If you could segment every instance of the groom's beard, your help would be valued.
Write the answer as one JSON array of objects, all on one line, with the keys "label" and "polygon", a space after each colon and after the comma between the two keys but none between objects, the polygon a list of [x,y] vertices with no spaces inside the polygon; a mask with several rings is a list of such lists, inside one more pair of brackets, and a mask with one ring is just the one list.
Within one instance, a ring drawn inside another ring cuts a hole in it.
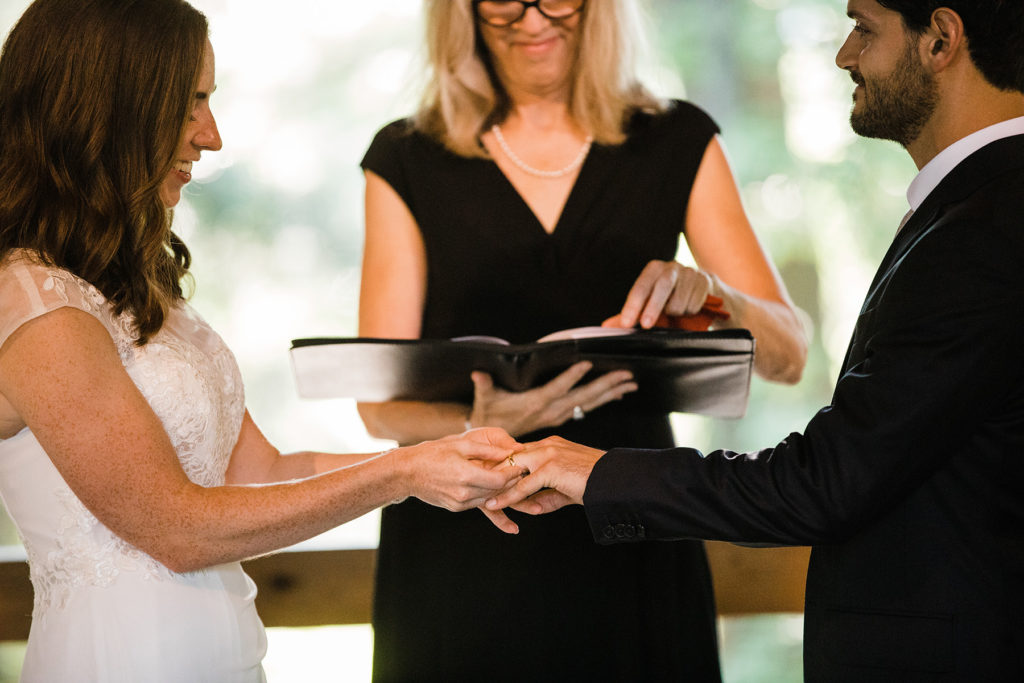
[{"label": "groom's beard", "polygon": [[903,57],[890,74],[881,78],[867,78],[859,71],[851,70],[851,78],[859,85],[864,86],[859,105],[855,103],[850,122],[854,132],[865,137],[890,140],[907,147],[916,140],[936,109],[938,101],[937,88],[934,77],[923,68],[918,59],[915,46],[908,44],[908,48]]}]

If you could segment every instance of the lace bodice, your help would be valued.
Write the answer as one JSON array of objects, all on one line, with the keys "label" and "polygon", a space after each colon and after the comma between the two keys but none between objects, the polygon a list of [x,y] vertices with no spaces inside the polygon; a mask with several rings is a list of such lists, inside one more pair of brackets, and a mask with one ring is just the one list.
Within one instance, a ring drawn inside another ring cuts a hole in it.
[{"label": "lace bodice", "polygon": [[[171,311],[163,328],[143,347],[136,346],[130,316],[114,314],[111,306],[95,287],[66,271],[41,265],[25,252],[16,252],[0,263],[0,346],[25,322],[62,307],[73,307],[93,315],[108,329],[127,372],[150,404],[169,435],[184,470],[192,481],[204,486],[222,485],[232,448],[237,439],[244,412],[243,386],[234,357],[218,335],[184,303]],[[149,578],[168,577],[170,571],[111,532],[90,513],[69,488],[27,428],[14,437],[0,442],[0,493],[18,529],[28,553],[36,598],[35,619],[48,609],[62,606],[74,587],[112,585],[124,572],[141,573]]]}]

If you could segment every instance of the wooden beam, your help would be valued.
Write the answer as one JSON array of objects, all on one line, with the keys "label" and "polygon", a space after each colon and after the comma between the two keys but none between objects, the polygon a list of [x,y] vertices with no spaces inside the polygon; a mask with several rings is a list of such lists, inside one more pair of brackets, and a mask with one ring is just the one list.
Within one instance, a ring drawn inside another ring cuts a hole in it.
[{"label": "wooden beam", "polygon": [[[310,551],[283,552],[244,563],[245,569],[258,586],[257,608],[265,625],[285,627],[366,623],[370,622],[376,551],[371,549],[356,550]],[[719,614],[726,615],[802,611],[804,583],[809,548],[752,549],[721,543],[707,543]],[[25,640],[28,636],[32,607],[32,592],[27,565],[18,555],[0,555],[0,640]]]},{"label": "wooden beam", "polygon": [[303,626],[370,623],[376,554],[376,549],[288,552],[268,556],[244,563],[245,570],[256,583],[259,590],[256,602],[258,612],[266,626]]},{"label": "wooden beam", "polygon": [[[244,563],[245,570],[258,585],[257,609],[266,626],[304,626],[370,623],[376,551],[371,549],[351,550],[284,552],[260,558]],[[31,619],[33,593],[27,564],[19,553],[0,555],[0,640],[25,640],[28,636]]]},{"label": "wooden beam", "polygon": [[23,559],[5,554],[0,559],[0,640],[27,640],[31,621],[33,593],[29,577],[28,565]]},{"label": "wooden beam", "polygon": [[720,615],[735,615],[788,612],[803,613],[805,581],[810,551],[807,547],[758,548],[742,547],[727,543],[707,542],[706,547],[713,580],[717,608]]}]

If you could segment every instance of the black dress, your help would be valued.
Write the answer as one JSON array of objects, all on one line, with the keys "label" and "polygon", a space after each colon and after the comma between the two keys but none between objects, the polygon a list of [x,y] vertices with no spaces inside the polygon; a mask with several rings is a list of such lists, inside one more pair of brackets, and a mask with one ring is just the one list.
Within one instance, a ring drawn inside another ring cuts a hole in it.
[{"label": "black dress", "polygon": [[[412,500],[383,510],[373,620],[375,636],[373,676],[375,681],[433,681],[656,680],[719,681],[714,603],[703,545],[697,541],[599,546],[593,540],[582,509],[576,506],[540,518],[511,514],[520,527],[519,536],[503,535],[478,510],[455,514]],[[445,338],[475,334],[496,335],[514,343],[531,341],[558,329],[597,324],[618,312],[641,269],[652,259],[671,260],[675,256],[694,176],[717,126],[703,111],[679,101],[664,115],[635,114],[626,144],[592,147],[554,232],[549,235],[492,160],[460,158],[398,120],[378,132],[361,166],[383,177],[402,197],[418,223],[427,247],[428,277],[422,337]],[[553,433],[599,448],[618,446],[667,447],[674,445],[667,416],[633,413],[621,405],[608,405],[552,431],[523,436],[524,442]]]}]

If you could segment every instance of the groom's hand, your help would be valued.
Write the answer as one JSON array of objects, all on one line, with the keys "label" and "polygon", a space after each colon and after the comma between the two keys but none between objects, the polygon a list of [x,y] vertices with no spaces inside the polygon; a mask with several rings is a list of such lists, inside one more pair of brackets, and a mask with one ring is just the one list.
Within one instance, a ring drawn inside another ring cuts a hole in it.
[{"label": "groom's hand", "polygon": [[587,482],[595,463],[604,455],[604,451],[587,447],[555,436],[541,441],[525,445],[524,449],[514,454],[515,464],[529,471],[527,475],[500,494],[487,501],[485,509],[496,511],[509,507],[530,514],[540,514],[550,512],[570,504],[582,504]]}]

